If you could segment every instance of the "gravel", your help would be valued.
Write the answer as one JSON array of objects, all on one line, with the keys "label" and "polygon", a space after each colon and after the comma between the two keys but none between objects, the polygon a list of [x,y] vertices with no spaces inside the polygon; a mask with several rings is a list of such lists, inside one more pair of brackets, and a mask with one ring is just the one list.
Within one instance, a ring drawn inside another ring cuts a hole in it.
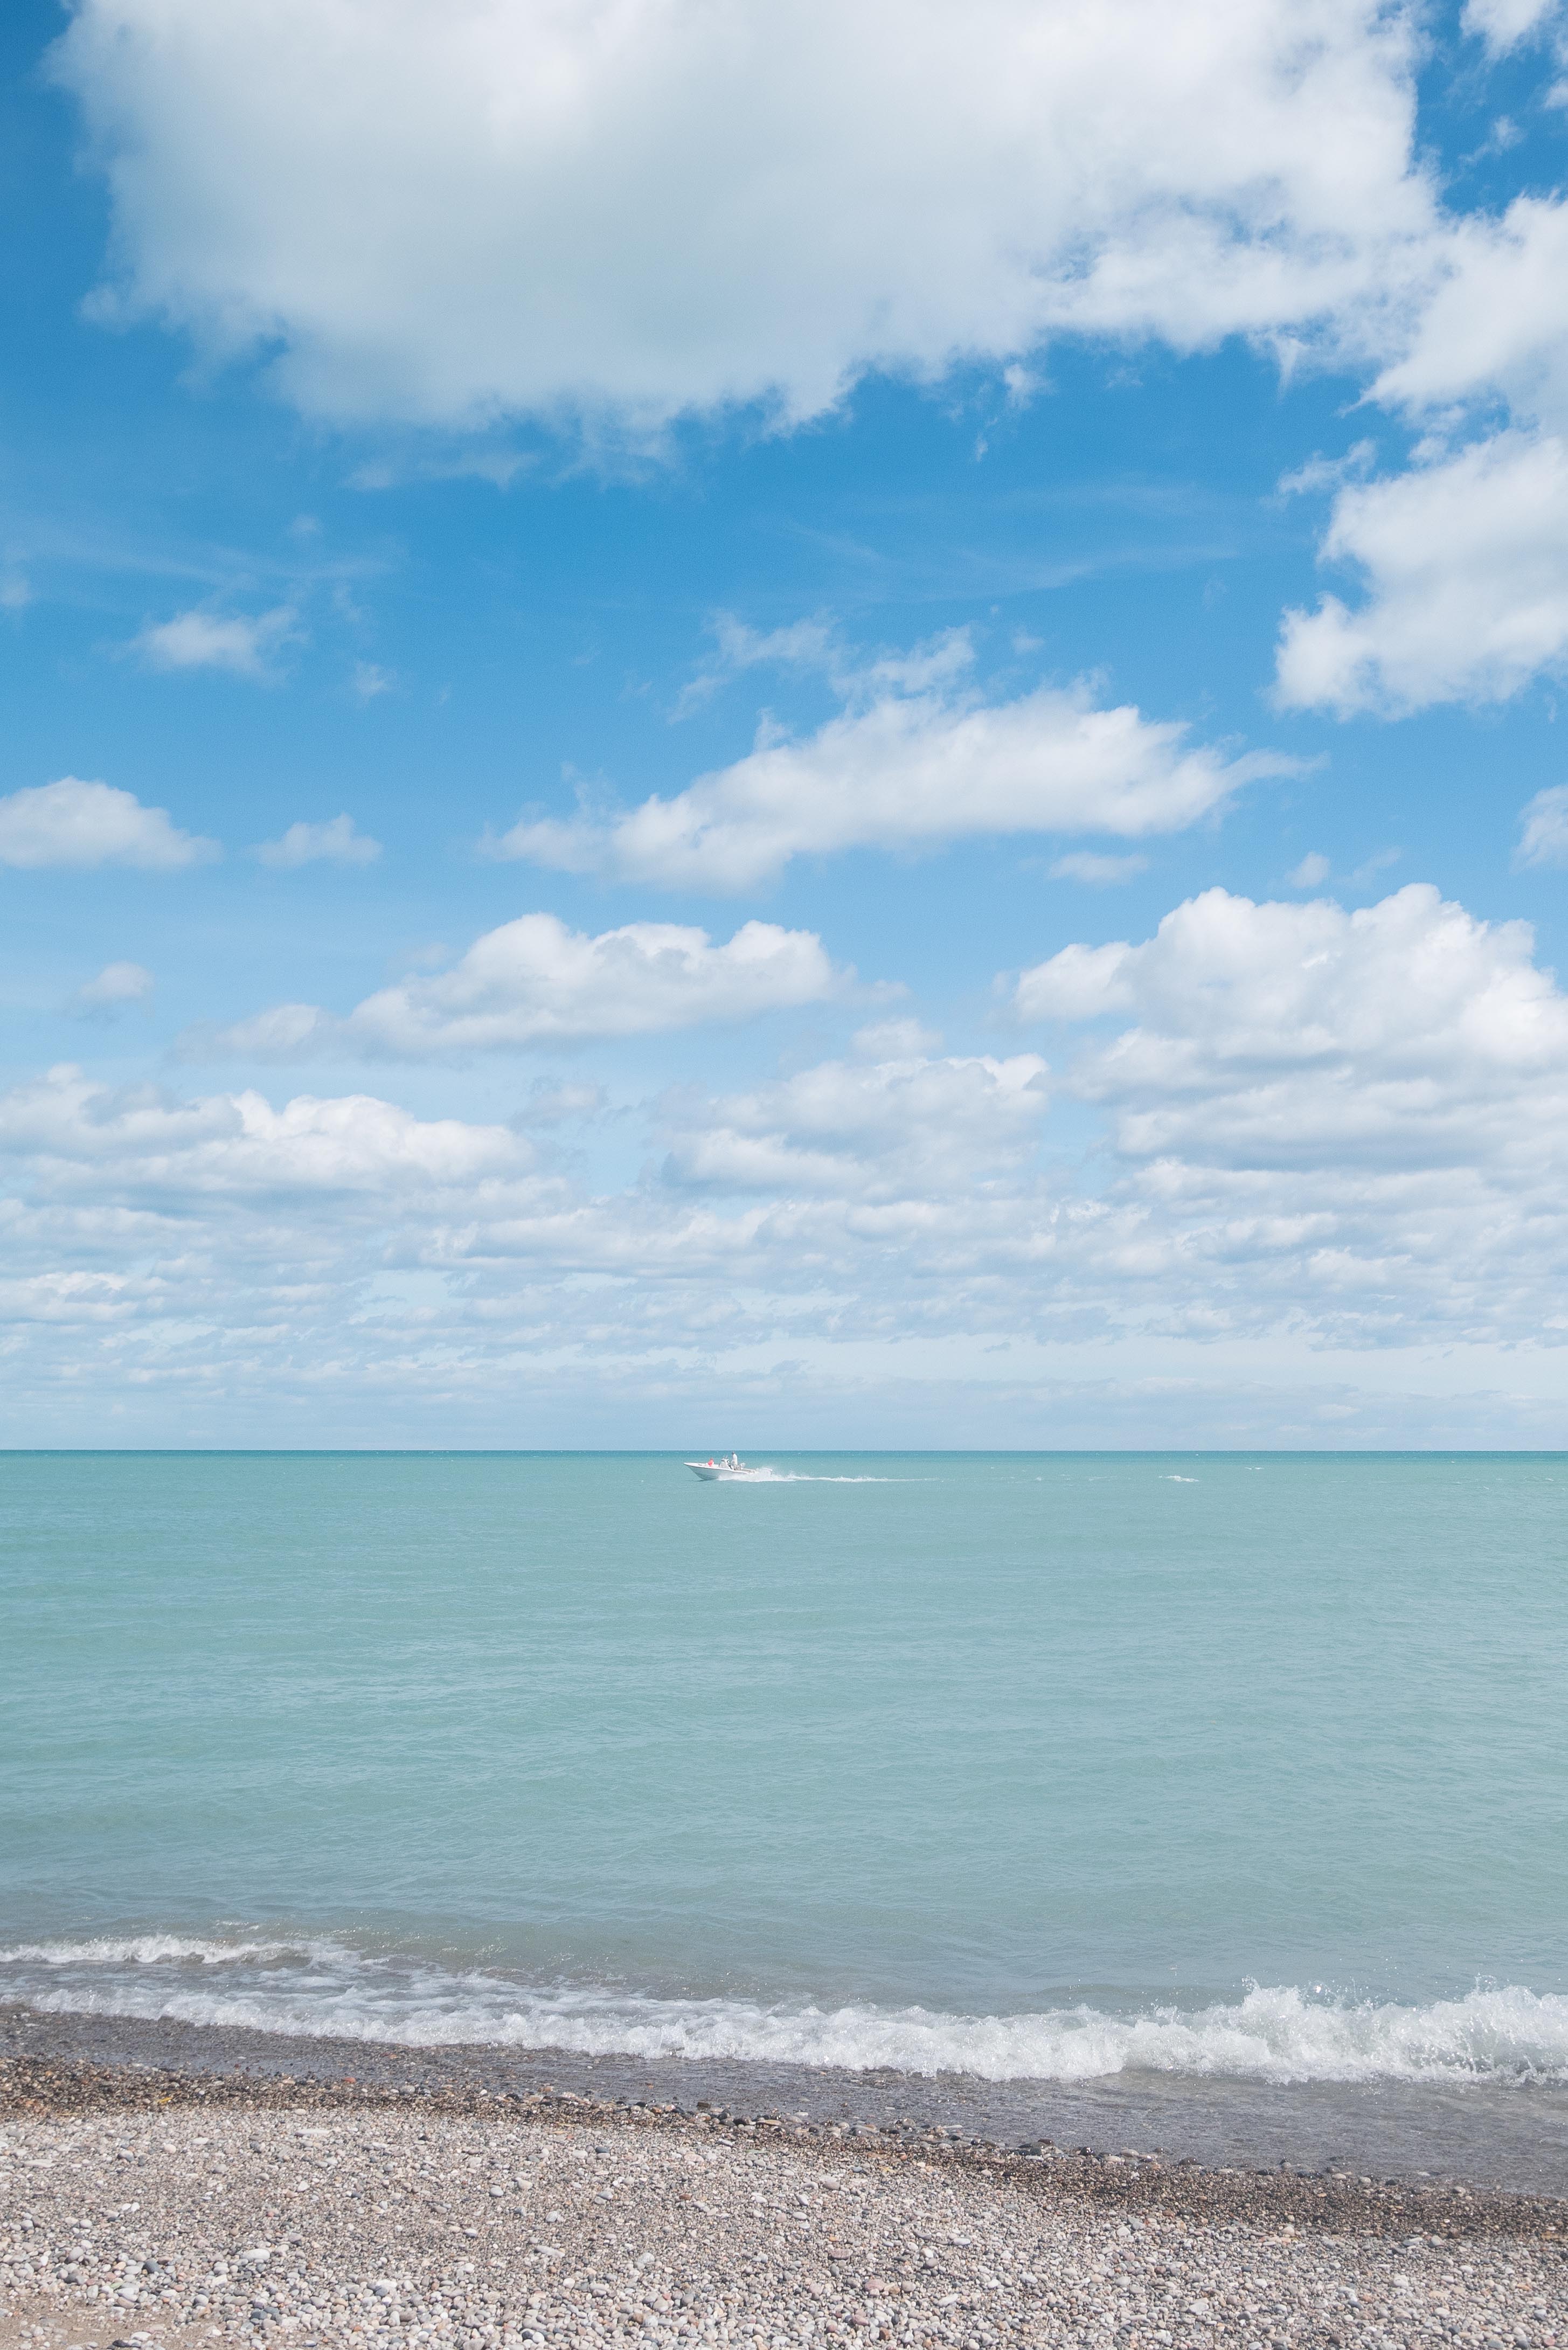
[{"label": "gravel", "polygon": [[213,2343],[385,2350],[400,2344],[515,2350],[527,2344],[826,2343],[1158,2345],[1568,2345],[1568,2206],[1541,2199],[1397,2188],[1368,2180],[1168,2169],[1151,2158],[959,2147],[929,2131],[837,2134],[825,2126],[593,2103],[566,2095],[462,2099],[145,2075],[30,2075],[0,2067],[0,2350],[131,2344],[140,2350],[202,2350]]}]

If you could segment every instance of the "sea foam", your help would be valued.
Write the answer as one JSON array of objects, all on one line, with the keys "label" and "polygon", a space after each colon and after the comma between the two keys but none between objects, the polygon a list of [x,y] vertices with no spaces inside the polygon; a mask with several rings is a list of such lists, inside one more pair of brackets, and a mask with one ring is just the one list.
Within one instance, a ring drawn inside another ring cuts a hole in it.
[{"label": "sea foam", "polygon": [[366,1954],[337,1941],[251,1935],[234,1940],[150,1934],[0,1949],[0,1993],[47,2012],[159,2019],[413,2046],[493,2045],[604,2054],[725,2058],[858,2069],[888,2067],[919,2075],[959,2071],[991,2080],[1087,2081],[1139,2073],[1264,2082],[1568,2083],[1568,1999],[1515,1986],[1478,1986],[1461,1996],[1418,2004],[1325,1998],[1293,1987],[1251,1987],[1238,1999],[1189,2009],[1154,2004],[1127,2013],[1083,2004],[1012,2014],[960,2014],[925,2009],[667,1997],[587,1984],[534,1985],[483,1970],[455,1970],[408,1956]]}]

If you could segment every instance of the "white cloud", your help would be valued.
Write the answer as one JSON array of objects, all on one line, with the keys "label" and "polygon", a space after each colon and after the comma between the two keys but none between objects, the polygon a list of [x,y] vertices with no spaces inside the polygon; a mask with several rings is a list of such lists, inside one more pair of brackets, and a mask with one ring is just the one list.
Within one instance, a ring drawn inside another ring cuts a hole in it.
[{"label": "white cloud", "polygon": [[1364,438],[1341,457],[1331,459],[1317,455],[1279,479],[1276,492],[1282,497],[1318,494],[1339,487],[1347,481],[1363,477],[1376,467],[1376,451],[1375,443]]},{"label": "white cloud", "polygon": [[1561,199],[1522,195],[1499,215],[1478,213],[1451,222],[1435,250],[1431,290],[1409,316],[1372,389],[1376,400],[1424,419],[1466,403],[1504,399],[1519,421],[1568,430],[1568,206]]},{"label": "white cloud", "polygon": [[215,670],[263,682],[274,674],[271,663],[277,651],[298,637],[292,609],[280,608],[258,617],[222,616],[193,608],[161,624],[149,624],[132,643],[151,668],[175,672]]},{"label": "white cloud", "polygon": [[390,691],[396,682],[394,673],[380,666],[368,661],[360,661],[356,664],[351,681],[353,692],[359,701],[366,703]]},{"label": "white cloud", "polygon": [[130,1004],[145,1003],[154,991],[153,974],[144,967],[128,960],[109,963],[75,993],[72,1008],[88,1014],[111,1014]]},{"label": "white cloud", "polygon": [[1399,476],[1342,491],[1335,503],[1323,556],[1359,569],[1366,582],[1366,600],[1355,610],[1331,594],[1312,612],[1287,612],[1279,648],[1276,698],[1287,707],[1397,715],[1443,702],[1501,702],[1568,660],[1568,445],[1557,438],[1509,432]]},{"label": "white cloud", "polygon": [[819,413],[867,367],[933,375],[961,359],[1014,363],[1055,330],[1160,337],[1189,349],[1236,332],[1308,338],[1327,323],[1355,342],[1427,263],[1434,198],[1413,156],[1415,26],[1374,0],[1221,0],[1196,14],[1150,0],[994,0],[960,13],[936,0],[806,0],[785,13],[746,0],[720,12],[629,0],[609,16],[583,0],[544,10],[509,0],[82,0],[55,56],[57,74],[78,95],[112,192],[120,282],[105,307],[186,325],[221,351],[276,348],[282,388],[316,413],[483,424],[508,411],[605,411],[652,423],[685,410],[765,399],[790,418]]},{"label": "white cloud", "polygon": [[[523,1128],[639,1112],[548,1076],[507,1127],[421,1118],[374,1096],[270,1101],[253,1091],[181,1100],[152,1086],[102,1087],[68,1066],[0,1097],[0,1192],[8,1399],[152,1390],[191,1408],[212,1397],[214,1431],[284,1403],[312,1433],[496,1430],[494,1398],[570,1396],[640,1417],[658,1397],[736,1399],[786,1357],[812,1387],[885,1411],[889,1436],[925,1378],[970,1405],[1005,1379],[1016,1404],[1123,1370],[1201,1388],[1210,1427],[1313,1441],[1282,1399],[1264,1421],[1212,1418],[1220,1400],[1272,1378],[1298,1390],[1324,1349],[1324,1409],[1359,1410],[1343,1362],[1391,1349],[1419,1350],[1403,1382],[1495,1397],[1454,1407],[1448,1435],[1542,1425],[1497,1389],[1561,1402],[1561,1371],[1530,1369],[1533,1350],[1568,1345],[1561,1269],[1568,1258],[1568,1000],[1535,962],[1526,925],[1486,923],[1417,886],[1356,913],[1330,903],[1256,904],[1215,889],[1172,911],[1151,939],[1065,950],[1019,983],[1024,1012],[1103,1022],[1054,1075],[1033,1052],[941,1055],[920,1032],[882,1023],[847,1055],[711,1097],[691,1087],[643,1106],[662,1164],[622,1189],[593,1189]],[[1099,1119],[1104,1143],[1081,1178],[1085,1121]]]},{"label": "white cloud", "polygon": [[675,1136],[665,1169],[669,1180],[730,1191],[764,1191],[870,1201],[908,1200],[911,1194],[947,1193],[982,1174],[990,1180],[1012,1171],[1035,1139],[1047,1105],[1045,1063],[1033,1054],[937,1060],[918,1053],[879,1062],[826,1062],[783,1081],[693,1107],[683,1119],[679,1098],[665,1114]]},{"label": "white cloud", "polygon": [[1294,763],[1265,753],[1229,757],[1208,746],[1188,747],[1185,725],[1146,719],[1135,707],[1096,708],[1086,689],[1041,689],[1007,702],[987,702],[963,682],[973,656],[967,635],[957,632],[902,660],[885,660],[838,681],[848,705],[803,741],[785,739],[766,723],[753,753],[669,799],[652,796],[635,808],[522,822],[487,846],[493,855],[666,886],[741,890],[774,878],[793,858],[864,847],[917,850],[971,837],[1040,832],[1101,832],[1126,838],[1179,830],[1217,809],[1240,785],[1260,775],[1293,771]]},{"label": "white cloud", "polygon": [[1074,851],[1056,858],[1050,868],[1051,879],[1075,880],[1093,887],[1115,886],[1128,880],[1147,868],[1147,858],[1137,854],[1117,856],[1088,851]]},{"label": "white cloud", "polygon": [[72,1064],[63,1064],[0,1099],[0,1150],[35,1159],[46,1189],[67,1198],[101,1191],[107,1178],[121,1202],[187,1210],[211,1199],[267,1202],[283,1195],[379,1194],[427,1184],[463,1183],[525,1171],[531,1161],[526,1145],[506,1128],[423,1119],[374,1097],[296,1097],[277,1110],[254,1090],[180,1102],[150,1084],[116,1089],[94,1083]]},{"label": "white cloud", "polygon": [[1105,1114],[1121,1174],[1105,1197],[1120,1220],[1128,1284],[1170,1305],[1169,1327],[1220,1335],[1282,1319],[1324,1343],[1375,1348],[1449,1332],[1473,1341],[1568,1343],[1568,1318],[1554,1307],[1568,1235],[1559,1170],[1568,1141],[1568,1000],[1534,961],[1528,924],[1480,922],[1427,886],[1412,885],[1370,909],[1252,903],[1216,889],[1176,910],[1143,944],[1071,949],[1023,976],[1016,997],[1026,1017],[1131,1017],[1107,1043],[1091,1045],[1062,1082]]},{"label": "white cloud", "polygon": [[1465,0],[1462,20],[1465,30],[1480,37],[1494,54],[1505,53],[1538,30],[1558,9],[1561,0]]},{"label": "white cloud", "polygon": [[853,975],[836,971],[816,935],[750,920],[722,945],[691,927],[639,921],[596,936],[571,931],[554,916],[535,912],[482,935],[452,971],[428,977],[410,977],[369,997],[344,1019],[306,1004],[285,1004],[222,1031],[215,1041],[223,1051],[286,1060],[322,1052],[403,1058],[443,1058],[590,1038],[643,1035],[714,1022],[734,1022],[828,999],[843,990]]},{"label": "white cloud", "polygon": [[300,820],[291,825],[278,840],[258,845],[252,853],[263,863],[276,869],[294,869],[314,861],[361,866],[377,860],[382,855],[382,843],[357,831],[353,818],[343,813],[331,820],[314,823]]},{"label": "white cloud", "polygon": [[[720,613],[713,623],[714,654],[680,691],[673,714],[681,719],[707,703],[722,686],[737,676],[760,666],[774,665],[819,671],[848,691],[853,691],[854,664],[846,656],[830,619],[814,617],[767,631],[755,631],[730,613]],[[958,644],[957,634],[949,642]]]},{"label": "white cloud", "polygon": [[[1357,609],[1329,594],[1314,612],[1287,613],[1279,656],[1279,698],[1288,705],[1397,716],[1443,702],[1498,702],[1563,667],[1568,645],[1568,203],[1557,196],[1520,195],[1500,214],[1479,212],[1449,221],[1430,246],[1430,275],[1421,296],[1393,317],[1370,396],[1428,428],[1413,469],[1397,477],[1342,488],[1321,553],[1363,573],[1366,598]],[[1469,22],[1497,51],[1512,46],[1545,20],[1526,0],[1498,0],[1469,10]]]},{"label": "white cloud", "polygon": [[1529,925],[1482,923],[1426,885],[1412,884],[1373,907],[1350,912],[1331,902],[1258,904],[1215,888],[1172,911],[1145,943],[1068,948],[1019,978],[1014,1002],[1024,1019],[1080,1019],[1130,1013],[1137,1023],[1078,1064],[1072,1082],[1085,1097],[1116,1105],[1118,1147],[1139,1159],[1170,1154],[1251,1168],[1474,1167],[1478,1161],[1542,1163],[1568,1126],[1568,1002],[1534,962]]},{"label": "white cloud", "polygon": [[[991,0],[961,16],[938,0],[807,0],[788,13],[740,0],[717,12],[651,0],[565,0],[544,13],[526,0],[238,0],[216,14],[199,0],[80,0],[54,63],[80,100],[114,202],[116,283],[98,298],[104,316],[160,317],[221,354],[265,353],[286,398],[334,419],[399,418],[480,435],[481,454],[453,461],[505,477],[522,460],[483,453],[516,415],[644,443],[679,415],[760,401],[781,424],[821,414],[869,369],[927,380],[978,362],[1024,398],[1040,379],[1031,358],[1063,335],[1205,349],[1237,333],[1273,348],[1288,369],[1322,359],[1371,381],[1371,397],[1454,440],[1504,411],[1513,432],[1568,433],[1568,200],[1521,194],[1502,211],[1448,209],[1417,137],[1417,14],[1375,0],[1224,0],[1195,15],[1147,0]],[[1397,714],[1435,699],[1497,698],[1559,660],[1555,614],[1508,583],[1509,548],[1492,545],[1491,648],[1472,663],[1453,650],[1441,581],[1355,613],[1336,596],[1289,622],[1280,686],[1294,705]],[[140,649],[162,665],[265,676],[293,619],[232,619],[197,611],[145,632]],[[1495,56],[1547,30],[1544,0],[1469,0],[1464,22]],[[1349,562],[1400,484],[1345,494],[1327,551]],[[1282,486],[1326,488],[1334,467],[1314,460]],[[1411,498],[1442,502],[1441,467],[1417,474]],[[695,708],[727,672],[693,679],[680,707]],[[367,700],[389,681],[365,662],[352,685]],[[553,840],[557,861],[588,854],[577,833]]]},{"label": "white cloud", "polygon": [[1027,1021],[1086,1019],[1130,1008],[1132,998],[1124,983],[1125,961],[1131,951],[1125,941],[1094,947],[1075,942],[1061,949],[1049,961],[1022,973],[1013,986],[1013,1001],[1020,1016]]},{"label": "white cloud", "polygon": [[1286,878],[1291,888],[1314,891],[1334,878],[1339,886],[1353,893],[1361,892],[1404,858],[1404,849],[1389,846],[1370,854],[1351,869],[1334,877],[1329,858],[1317,852],[1308,852]]},{"label": "white cloud", "polygon": [[1521,837],[1514,862],[1521,866],[1568,866],[1568,787],[1555,786],[1540,791],[1521,813]]},{"label": "white cloud", "polygon": [[[990,365],[1019,397],[1039,380],[1029,357],[1062,335],[1206,348],[1236,333],[1273,348],[1289,369],[1321,359],[1371,380],[1371,396],[1446,437],[1506,412],[1512,432],[1568,433],[1568,200],[1521,194],[1502,211],[1448,209],[1417,139],[1417,16],[1378,0],[1222,0],[1196,16],[1147,0],[992,0],[961,16],[937,0],[808,0],[786,14],[744,0],[716,12],[647,0],[565,0],[546,13],[523,0],[239,0],[215,14],[200,0],[80,0],[54,62],[81,102],[115,204],[117,283],[98,299],[104,315],[161,317],[222,354],[265,352],[286,397],[335,419],[400,418],[494,438],[518,414],[642,442],[681,414],[758,400],[783,424],[820,414],[872,369],[931,381],[957,365]],[[1556,622],[1528,581],[1514,594],[1499,543],[1489,612],[1496,644],[1473,663],[1455,652],[1436,574],[1418,609],[1325,603],[1290,619],[1280,685],[1295,705],[1397,714],[1433,699],[1496,698],[1559,660]],[[292,616],[243,621],[197,611],[145,632],[140,648],[162,665],[265,676]],[[1544,0],[1469,0],[1464,21],[1495,56],[1547,29]],[[1328,547],[1347,561],[1400,484],[1345,494]],[[1282,486],[1326,488],[1333,468],[1314,460]],[[1411,496],[1441,503],[1441,468],[1426,465]],[[362,663],[353,686],[365,699],[387,689],[383,671]],[[715,690],[724,658],[682,697],[688,710]],[[504,476],[519,458],[457,458]]]},{"label": "white cloud", "polygon": [[82,868],[116,865],[151,870],[177,870],[219,856],[217,843],[184,833],[173,825],[166,810],[143,806],[131,793],[99,782],[67,777],[45,785],[26,787],[0,799],[0,865],[29,869],[56,868]]}]

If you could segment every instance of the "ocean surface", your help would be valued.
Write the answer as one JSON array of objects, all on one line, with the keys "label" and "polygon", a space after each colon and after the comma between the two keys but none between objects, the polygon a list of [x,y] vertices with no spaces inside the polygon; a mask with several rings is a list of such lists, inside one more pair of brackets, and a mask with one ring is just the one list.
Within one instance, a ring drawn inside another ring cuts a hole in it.
[{"label": "ocean surface", "polygon": [[1568,1461],[1556,1455],[780,1455],[761,1482],[703,1486],[666,1455],[0,1454],[0,1996],[59,2014],[170,2018],[307,2037],[748,2060],[1011,2081],[1471,2084],[1559,2099],[1568,2084]]}]

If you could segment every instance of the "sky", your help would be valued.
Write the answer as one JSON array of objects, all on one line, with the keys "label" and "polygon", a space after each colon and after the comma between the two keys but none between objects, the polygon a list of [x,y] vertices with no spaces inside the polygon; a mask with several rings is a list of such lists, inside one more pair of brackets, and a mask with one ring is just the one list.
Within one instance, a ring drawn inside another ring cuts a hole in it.
[{"label": "sky", "polygon": [[1568,12],[1546,0],[1401,7],[1363,0],[18,0],[0,20],[0,1442],[26,1446],[1568,1446],[1568,771],[1557,724],[1568,639]]}]

